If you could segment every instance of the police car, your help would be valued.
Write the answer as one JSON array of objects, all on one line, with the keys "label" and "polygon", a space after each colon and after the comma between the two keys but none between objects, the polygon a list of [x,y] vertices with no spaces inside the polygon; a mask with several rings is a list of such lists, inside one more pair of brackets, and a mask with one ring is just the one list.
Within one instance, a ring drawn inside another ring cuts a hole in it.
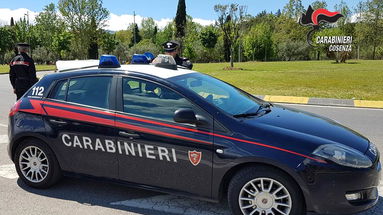
[{"label": "police car", "polygon": [[128,185],[216,202],[227,200],[233,214],[258,215],[299,215],[309,211],[325,214],[349,214],[369,209],[378,202],[378,187],[381,169],[378,152],[374,144],[359,134],[327,118],[263,101],[229,84],[198,72],[178,68],[171,57],[162,56],[154,61],[154,65],[120,65],[115,57],[107,56],[101,59],[99,67],[95,67],[47,75],[38,82],[14,105],[9,114],[9,155],[14,162],[20,178],[31,187],[46,188],[57,183],[62,175],[73,173],[94,177],[111,179]]}]

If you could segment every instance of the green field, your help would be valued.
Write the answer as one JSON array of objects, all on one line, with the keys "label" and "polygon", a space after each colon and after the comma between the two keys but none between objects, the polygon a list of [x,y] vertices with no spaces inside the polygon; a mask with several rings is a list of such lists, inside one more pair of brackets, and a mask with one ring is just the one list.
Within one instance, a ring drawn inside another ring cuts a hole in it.
[{"label": "green field", "polygon": [[226,63],[196,64],[193,69],[216,77],[232,84],[248,92],[258,95],[300,96],[311,97],[348,99],[375,100],[383,100],[383,61],[350,61],[346,64],[336,64],[331,61],[310,61],[288,62],[257,62],[237,63],[233,66],[244,69],[242,71],[226,71],[222,69],[230,65]]},{"label": "green field", "polygon": [[[36,70],[39,71],[55,70],[56,69],[55,65],[36,65]],[[4,73],[8,73],[9,71],[9,65],[0,65],[0,74]]]}]

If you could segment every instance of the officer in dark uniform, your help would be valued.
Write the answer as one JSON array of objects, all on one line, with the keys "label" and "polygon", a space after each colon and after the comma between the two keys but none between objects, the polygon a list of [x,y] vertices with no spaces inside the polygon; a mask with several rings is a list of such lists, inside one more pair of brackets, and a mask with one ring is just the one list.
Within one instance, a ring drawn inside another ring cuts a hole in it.
[{"label": "officer in dark uniform", "polygon": [[10,70],[9,75],[10,79],[14,92],[17,96],[17,100],[21,98],[26,91],[37,82],[36,71],[33,59],[28,56],[29,48],[29,44],[24,43],[17,44],[18,54],[11,60],[10,65]]},{"label": "officer in dark uniform", "polygon": [[174,41],[169,41],[163,44],[163,45],[165,52],[165,54],[173,56],[174,60],[176,61],[177,65],[182,66],[188,69],[192,69],[193,67],[193,65],[189,59],[185,58],[179,56],[178,50],[180,45],[178,42]]}]

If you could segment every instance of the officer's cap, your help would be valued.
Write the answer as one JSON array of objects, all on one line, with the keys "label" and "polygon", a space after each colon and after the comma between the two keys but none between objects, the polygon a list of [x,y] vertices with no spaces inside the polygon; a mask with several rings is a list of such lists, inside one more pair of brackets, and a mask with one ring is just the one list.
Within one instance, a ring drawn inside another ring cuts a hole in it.
[{"label": "officer's cap", "polygon": [[170,52],[171,52],[177,49],[179,45],[180,44],[176,41],[172,41],[174,40],[166,42],[163,44],[162,44],[164,48],[165,51]]},{"label": "officer's cap", "polygon": [[16,46],[19,47],[23,47],[28,48],[31,46],[27,43],[17,43]]}]

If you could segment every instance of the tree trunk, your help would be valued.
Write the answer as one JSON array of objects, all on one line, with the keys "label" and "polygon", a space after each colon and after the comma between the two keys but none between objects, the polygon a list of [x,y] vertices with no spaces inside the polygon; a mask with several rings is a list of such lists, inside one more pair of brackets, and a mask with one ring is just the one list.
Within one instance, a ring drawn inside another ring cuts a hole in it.
[{"label": "tree trunk", "polygon": [[376,46],[374,43],[373,48],[373,54],[372,59],[375,60],[376,50]]},{"label": "tree trunk", "polygon": [[235,47],[231,46],[230,51],[230,64],[231,68],[234,68],[234,60],[233,57],[234,59],[233,53],[234,55],[234,48]]}]

